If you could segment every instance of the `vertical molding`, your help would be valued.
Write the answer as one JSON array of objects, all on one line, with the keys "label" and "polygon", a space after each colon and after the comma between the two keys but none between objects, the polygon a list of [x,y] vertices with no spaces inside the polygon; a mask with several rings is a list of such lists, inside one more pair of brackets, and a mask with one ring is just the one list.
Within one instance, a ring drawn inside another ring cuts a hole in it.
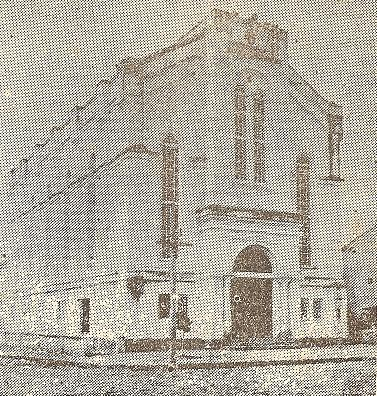
[{"label": "vertical molding", "polygon": [[140,93],[139,91],[140,99],[139,97],[140,103],[140,113],[141,117],[140,122],[140,126],[141,128],[139,138],[138,137],[140,143],[147,145],[146,126],[146,91],[145,93],[146,86],[146,82],[145,78],[142,74],[139,79],[140,89]]},{"label": "vertical molding", "polygon": [[173,135],[169,135],[163,140],[162,147],[163,160],[162,183],[162,258],[177,258],[178,254],[178,240],[179,236],[178,211],[178,144],[176,139]]},{"label": "vertical molding", "polygon": [[[63,219],[64,223],[64,236],[63,234],[64,242],[64,260],[67,266],[67,259],[70,263],[71,251],[71,238],[72,240],[71,231],[72,233],[71,226],[71,197],[70,192],[66,192],[64,195],[63,205],[64,205]],[[71,178],[71,174],[69,169],[65,175],[66,185],[69,185]]]},{"label": "vertical molding", "polygon": [[87,250],[86,255],[88,265],[91,265],[93,261],[95,253],[95,245],[96,223],[96,184],[94,172],[96,164],[96,157],[94,152],[91,152],[89,160],[89,172],[91,175],[88,179],[87,189],[86,208],[86,246]]},{"label": "vertical molding", "polygon": [[178,306],[177,291],[177,264],[179,236],[178,205],[178,143],[176,139],[173,135],[169,134],[163,141],[162,146],[163,163],[162,184],[162,258],[170,260],[170,281],[171,307],[170,315],[171,319],[170,328],[170,337],[171,341],[170,350],[170,363],[176,365],[175,349],[174,342],[176,340],[178,320],[177,311]]},{"label": "vertical molding", "polygon": [[300,244],[299,259],[301,268],[306,268],[311,266],[311,254],[310,231],[310,183],[309,179],[310,171],[309,160],[306,155],[300,155],[297,160],[297,166],[296,170],[297,174],[296,197],[297,211],[301,216],[301,233]]},{"label": "vertical molding", "polygon": [[265,182],[265,153],[264,130],[265,106],[263,93],[260,89],[254,94],[253,101],[253,162],[254,182],[259,183]]},{"label": "vertical molding", "polygon": [[246,161],[246,111],[245,92],[245,88],[242,84],[236,87],[235,96],[235,177],[239,179],[245,179],[247,170]]},{"label": "vertical molding", "polygon": [[340,115],[329,114],[328,119],[328,124],[329,128],[328,135],[329,153],[330,163],[330,170],[329,179],[334,180],[341,180],[340,171],[340,144],[342,140],[343,136],[343,128],[342,130],[343,117]]}]

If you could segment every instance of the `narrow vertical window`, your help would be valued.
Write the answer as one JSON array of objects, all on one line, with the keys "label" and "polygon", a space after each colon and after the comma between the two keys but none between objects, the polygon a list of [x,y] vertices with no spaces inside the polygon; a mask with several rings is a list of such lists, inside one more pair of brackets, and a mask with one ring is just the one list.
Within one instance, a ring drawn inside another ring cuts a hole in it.
[{"label": "narrow vertical window", "polygon": [[244,86],[240,85],[236,87],[235,98],[235,177],[241,179],[246,178],[246,111],[245,94],[245,90]]},{"label": "narrow vertical window", "polygon": [[304,320],[308,318],[309,310],[309,302],[308,298],[301,298],[301,319]]},{"label": "narrow vertical window", "polygon": [[323,308],[322,299],[321,299],[318,298],[313,300],[313,318],[316,319],[320,319],[322,316],[322,312]]},{"label": "narrow vertical window", "polygon": [[185,316],[189,315],[188,314],[188,296],[186,295],[180,295],[179,299],[178,308],[178,312]]},{"label": "narrow vertical window", "polygon": [[90,323],[90,299],[86,298],[79,300],[80,306],[80,321],[81,333],[89,333]]},{"label": "narrow vertical window", "polygon": [[339,320],[341,319],[341,307],[338,306],[336,309],[336,319]]},{"label": "narrow vertical window", "polygon": [[61,321],[63,317],[63,311],[64,313],[63,305],[63,301],[58,300],[56,303],[56,319],[57,321]]},{"label": "narrow vertical window", "polygon": [[343,137],[343,131],[342,127],[343,117],[340,115],[336,115],[330,114],[328,119],[329,127],[328,139],[329,143],[330,172],[329,179],[336,180],[341,180],[340,171],[340,144]]},{"label": "narrow vertical window", "polygon": [[178,223],[178,143],[174,136],[170,135],[163,140],[162,149],[163,157],[162,192],[162,258],[168,258],[177,257],[178,253],[179,224]]},{"label": "narrow vertical window", "polygon": [[301,216],[301,234],[299,258],[301,268],[310,267],[311,261],[310,231],[310,201],[309,178],[309,160],[306,155],[302,155],[297,159],[296,179],[297,177],[296,192],[297,211]]},{"label": "narrow vertical window", "polygon": [[177,328],[182,331],[186,332],[190,331],[190,328],[191,322],[188,316],[188,296],[186,295],[181,295],[179,296],[178,307],[178,316],[177,314],[178,319],[177,324],[178,324]]},{"label": "narrow vertical window", "polygon": [[265,182],[265,153],[264,130],[265,106],[263,91],[259,90],[254,94],[253,103],[253,159],[254,181],[258,183],[262,183]]},{"label": "narrow vertical window", "polygon": [[160,319],[164,318],[168,318],[170,314],[170,294],[160,294],[159,297],[159,317]]}]

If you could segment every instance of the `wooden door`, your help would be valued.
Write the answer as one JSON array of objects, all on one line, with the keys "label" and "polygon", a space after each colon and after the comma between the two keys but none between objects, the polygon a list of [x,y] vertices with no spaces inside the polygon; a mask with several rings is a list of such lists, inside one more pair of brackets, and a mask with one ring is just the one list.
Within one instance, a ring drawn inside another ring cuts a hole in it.
[{"label": "wooden door", "polygon": [[231,302],[232,334],[233,336],[242,340],[246,340],[256,338],[266,338],[272,336],[272,279],[251,278],[241,277],[232,279],[231,288]]}]

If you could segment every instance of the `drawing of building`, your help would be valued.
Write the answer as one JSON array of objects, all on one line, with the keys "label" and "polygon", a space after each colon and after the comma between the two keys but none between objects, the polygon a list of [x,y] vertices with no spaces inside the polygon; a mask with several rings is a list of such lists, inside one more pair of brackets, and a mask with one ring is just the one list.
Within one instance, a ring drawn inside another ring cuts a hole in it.
[{"label": "drawing of building", "polygon": [[174,260],[179,315],[183,318],[178,327],[178,337],[212,340],[229,336],[242,340],[278,337],[288,333],[295,338],[347,337],[347,296],[343,277],[341,248],[345,243],[342,203],[341,144],[343,136],[341,107],[324,99],[289,64],[287,58],[287,33],[274,25],[258,21],[257,17],[243,18],[237,14],[214,10],[210,19],[199,24],[169,47],[142,58],[127,58],[119,64],[113,78],[99,82],[95,94],[86,104],[73,108],[64,124],[53,129],[46,140],[37,144],[32,155],[10,172],[8,194],[10,205],[1,271],[1,326],[5,329],[49,335],[137,339],[165,339],[169,337],[171,305],[171,265]]}]

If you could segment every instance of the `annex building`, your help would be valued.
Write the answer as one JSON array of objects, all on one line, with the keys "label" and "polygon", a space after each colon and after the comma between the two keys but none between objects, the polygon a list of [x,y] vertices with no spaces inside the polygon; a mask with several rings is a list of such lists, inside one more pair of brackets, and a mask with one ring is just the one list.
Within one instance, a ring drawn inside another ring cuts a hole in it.
[{"label": "annex building", "polygon": [[64,124],[52,129],[47,139],[36,144],[33,155],[23,160],[9,174],[8,196],[10,205],[1,272],[0,328],[29,333],[114,339],[163,339],[169,338],[172,274],[175,278],[179,314],[188,320],[178,329],[178,337],[212,340],[228,336],[241,339],[271,338],[291,333],[293,337],[347,337],[347,296],[342,277],[342,247],[344,243],[342,209],[341,143],[343,136],[341,107],[324,99],[289,64],[287,58],[287,33],[274,25],[260,22],[255,15],[244,19],[236,13],[214,10],[210,18],[197,25],[174,44],[143,58],[127,58],[120,63],[112,79],[99,82],[95,95],[84,104],[74,108]]}]

